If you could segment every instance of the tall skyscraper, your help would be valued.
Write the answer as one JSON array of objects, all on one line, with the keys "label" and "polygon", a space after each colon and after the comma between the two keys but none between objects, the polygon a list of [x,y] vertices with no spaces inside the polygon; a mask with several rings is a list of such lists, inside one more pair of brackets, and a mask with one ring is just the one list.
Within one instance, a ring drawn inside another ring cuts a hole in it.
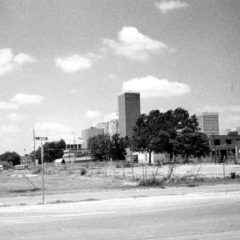
[{"label": "tall skyscraper", "polygon": [[208,135],[208,136],[213,135],[219,135],[219,118],[218,113],[214,112],[205,112],[198,116],[197,117],[199,125],[200,131]]},{"label": "tall skyscraper", "polygon": [[136,123],[136,121],[140,115],[140,93],[132,93],[126,92],[118,96],[118,101],[119,121],[119,128],[120,136],[123,137],[127,136],[130,137],[132,136],[132,130]]}]

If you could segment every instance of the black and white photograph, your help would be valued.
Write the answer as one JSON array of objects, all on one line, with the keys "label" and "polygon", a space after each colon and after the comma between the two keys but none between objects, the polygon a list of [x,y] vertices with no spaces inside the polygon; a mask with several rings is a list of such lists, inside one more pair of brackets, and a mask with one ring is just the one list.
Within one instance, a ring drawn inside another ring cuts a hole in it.
[{"label": "black and white photograph", "polygon": [[102,240],[240,240],[240,0],[0,0],[0,198],[0,240]]}]

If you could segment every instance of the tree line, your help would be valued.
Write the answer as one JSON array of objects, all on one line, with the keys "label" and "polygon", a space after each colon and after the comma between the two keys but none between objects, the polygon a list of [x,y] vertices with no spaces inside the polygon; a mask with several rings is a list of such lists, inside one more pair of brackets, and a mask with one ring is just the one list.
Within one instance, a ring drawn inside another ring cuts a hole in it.
[{"label": "tree line", "polygon": [[[165,112],[161,112],[158,110],[153,110],[148,113],[150,114],[141,114],[137,120],[133,130],[133,135],[129,138],[127,137],[123,138],[118,134],[116,134],[111,137],[108,135],[100,135],[92,137],[88,140],[88,148],[93,159],[102,161],[105,160],[125,160],[126,148],[130,148],[132,151],[143,152],[147,152],[149,157],[149,163],[152,163],[151,159],[152,153],[165,153],[169,154],[171,160],[175,160],[176,156],[181,156],[187,163],[190,157],[201,157],[209,154],[209,141],[206,134],[199,132],[199,130],[197,119],[195,115],[190,116],[187,110],[181,108],[177,108],[174,110],[169,110]],[[43,145],[44,151],[44,162],[53,162],[54,160],[62,157],[66,146],[65,140],[61,139],[62,140],[51,142],[47,142]],[[20,155],[15,152],[6,152],[0,156],[1,161],[10,163],[12,165],[20,164]],[[41,161],[41,149],[40,147],[34,152],[33,150],[29,155]]]},{"label": "tree line", "polygon": [[[44,151],[44,162],[53,162],[54,160],[62,157],[65,149],[66,147],[65,141],[62,139],[58,141],[56,141],[48,142],[44,143],[43,147]],[[17,165],[21,163],[21,158],[19,154],[15,152],[12,152],[8,151],[0,155],[0,160],[2,164],[8,164],[6,165],[12,166]],[[34,152],[33,150],[30,154],[31,158],[34,159],[34,158],[37,159],[41,164],[41,147],[38,147],[36,151]]]},{"label": "tree line", "polygon": [[141,152],[147,152],[149,156],[149,163],[152,163],[151,159],[152,153],[165,153],[169,154],[171,160],[175,160],[175,156],[181,156],[187,162],[189,161],[189,157],[201,157],[209,154],[209,142],[206,134],[199,132],[199,130],[197,119],[195,115],[190,116],[187,110],[181,108],[177,108],[174,110],[169,110],[165,112],[161,112],[158,110],[153,110],[148,113],[150,114],[141,114],[139,118],[137,119],[136,124],[133,129],[133,135],[129,138],[122,138],[117,134],[111,138],[107,135],[101,135],[90,138],[88,142],[88,147],[94,159],[105,160],[112,158],[113,160],[124,159],[125,150],[128,146],[131,150]]}]

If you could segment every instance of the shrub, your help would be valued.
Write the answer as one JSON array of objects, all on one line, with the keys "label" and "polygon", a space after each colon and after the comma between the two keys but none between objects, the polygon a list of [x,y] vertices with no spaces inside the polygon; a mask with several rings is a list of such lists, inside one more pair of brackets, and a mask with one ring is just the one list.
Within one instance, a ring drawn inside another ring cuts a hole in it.
[{"label": "shrub", "polygon": [[164,184],[164,179],[151,178],[149,179],[141,179],[138,185],[141,186],[158,186],[165,187],[163,186]]},{"label": "shrub", "polygon": [[83,176],[87,174],[87,170],[85,168],[81,168],[83,169],[80,169],[80,175]]},{"label": "shrub", "polygon": [[37,167],[35,168],[30,171],[32,175],[33,174],[39,174],[41,171],[41,167]]},{"label": "shrub", "polygon": [[120,168],[125,167],[123,168],[128,168],[132,167],[132,163],[130,162],[125,162],[121,163],[116,163],[115,167],[116,165],[116,168]]}]

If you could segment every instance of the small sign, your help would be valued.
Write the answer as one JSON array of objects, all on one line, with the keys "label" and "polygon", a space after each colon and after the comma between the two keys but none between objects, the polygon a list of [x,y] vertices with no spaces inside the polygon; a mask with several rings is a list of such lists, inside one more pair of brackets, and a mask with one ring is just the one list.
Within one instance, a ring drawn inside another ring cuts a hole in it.
[{"label": "small sign", "polygon": [[35,137],[35,140],[43,140],[47,141],[49,139],[46,137]]}]

